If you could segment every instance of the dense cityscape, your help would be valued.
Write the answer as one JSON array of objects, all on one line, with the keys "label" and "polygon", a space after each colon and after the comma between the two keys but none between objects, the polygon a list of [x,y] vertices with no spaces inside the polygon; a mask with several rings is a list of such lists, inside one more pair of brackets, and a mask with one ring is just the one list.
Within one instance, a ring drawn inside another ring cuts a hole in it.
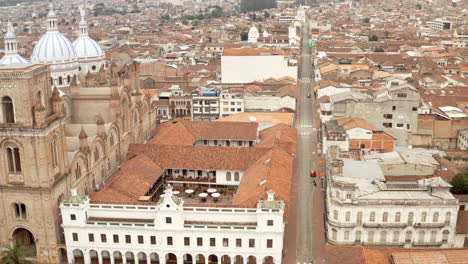
[{"label": "dense cityscape", "polygon": [[0,264],[62,263],[67,264],[429,264],[468,264],[468,2],[464,0],[227,0],[5,0],[0,2]]}]

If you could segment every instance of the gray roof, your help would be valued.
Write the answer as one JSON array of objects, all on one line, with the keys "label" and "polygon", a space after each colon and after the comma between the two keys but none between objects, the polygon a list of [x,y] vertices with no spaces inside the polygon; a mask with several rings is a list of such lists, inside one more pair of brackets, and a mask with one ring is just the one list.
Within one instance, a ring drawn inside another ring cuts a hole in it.
[{"label": "gray roof", "polygon": [[351,159],[347,159],[343,158],[342,160],[344,164],[343,169],[343,176],[345,177],[363,179],[375,180],[380,180],[384,181],[385,179],[384,175],[378,162],[373,160],[371,161],[359,161]]}]

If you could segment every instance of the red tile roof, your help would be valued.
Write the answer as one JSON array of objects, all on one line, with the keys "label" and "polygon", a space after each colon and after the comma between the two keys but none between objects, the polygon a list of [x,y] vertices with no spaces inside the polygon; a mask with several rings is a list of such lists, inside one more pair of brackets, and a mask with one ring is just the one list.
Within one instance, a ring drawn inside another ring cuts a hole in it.
[{"label": "red tile roof", "polygon": [[223,56],[255,56],[270,55],[268,56],[277,55],[285,55],[287,54],[283,52],[278,50],[270,49],[224,49],[223,54]]}]

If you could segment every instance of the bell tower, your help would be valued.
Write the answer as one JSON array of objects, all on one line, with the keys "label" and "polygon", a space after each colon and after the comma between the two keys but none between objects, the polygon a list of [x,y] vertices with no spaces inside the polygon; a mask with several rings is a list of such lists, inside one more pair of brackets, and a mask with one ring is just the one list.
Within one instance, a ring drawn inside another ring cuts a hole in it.
[{"label": "bell tower", "polygon": [[64,179],[67,174],[67,162],[65,140],[65,124],[63,120],[60,93],[56,88],[52,89],[50,82],[50,73],[49,66],[36,64],[25,63],[0,68],[0,212],[0,248],[13,244],[24,246],[30,249],[40,262],[55,262],[51,259],[58,255],[57,247],[60,235],[54,224],[58,221],[58,201],[63,193],[69,189]]}]

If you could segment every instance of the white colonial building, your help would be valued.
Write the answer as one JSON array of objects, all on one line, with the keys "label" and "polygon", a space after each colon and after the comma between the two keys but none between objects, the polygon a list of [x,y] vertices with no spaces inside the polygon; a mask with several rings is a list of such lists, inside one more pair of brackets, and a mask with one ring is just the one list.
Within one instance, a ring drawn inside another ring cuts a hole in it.
[{"label": "white colonial building", "polygon": [[61,207],[69,264],[84,260],[84,264],[89,264],[96,260],[101,264],[105,261],[112,263],[156,264],[185,263],[281,263],[284,227],[283,216],[285,202],[274,200],[274,191],[269,191],[267,200],[260,200],[256,208],[245,208],[229,207],[217,208],[184,206],[184,201],[175,195],[170,186],[161,197],[157,205],[137,205],[125,204],[115,205],[90,203],[89,198],[77,195],[72,189],[72,195],[62,203]]},{"label": "white colonial building", "polygon": [[425,178],[415,181],[399,181],[386,179],[377,161],[360,161],[344,158],[337,158],[338,153],[335,147],[330,148],[327,159],[326,224],[328,242],[333,244],[350,245],[367,245],[405,247],[441,247],[446,248],[454,246],[455,228],[458,210],[458,201],[449,191],[451,186],[439,177]]}]

